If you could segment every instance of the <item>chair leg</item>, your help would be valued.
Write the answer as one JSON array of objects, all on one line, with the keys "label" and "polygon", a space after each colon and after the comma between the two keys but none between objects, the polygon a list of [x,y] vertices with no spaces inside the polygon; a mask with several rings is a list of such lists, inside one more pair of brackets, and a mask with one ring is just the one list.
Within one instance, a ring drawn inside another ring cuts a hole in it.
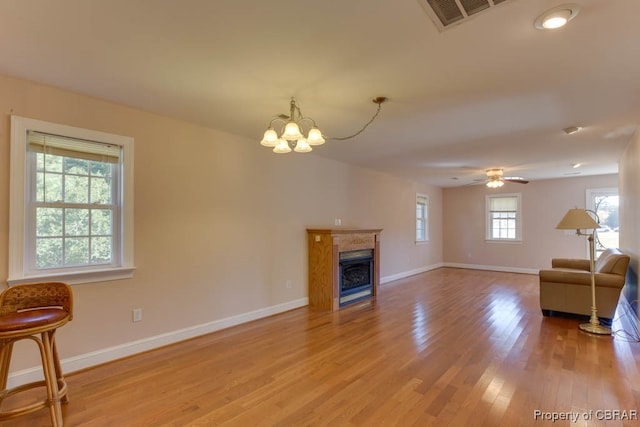
[{"label": "chair leg", "polygon": [[56,427],[63,426],[63,422],[58,383],[56,376],[56,369],[54,361],[54,350],[53,346],[55,330],[50,331],[46,331],[42,333],[42,345],[40,346],[42,359],[43,370],[44,374],[52,426]]},{"label": "chair leg", "polygon": [[63,375],[56,343],[55,341],[55,337],[53,337],[53,358],[55,370],[56,377],[58,384],[61,402],[65,404],[69,402],[68,395],[68,390],[66,382]]},{"label": "chair leg", "polygon": [[[9,339],[0,340],[0,391],[6,390],[7,386],[8,377],[12,351],[13,345],[13,341]],[[0,396],[0,403],[2,400],[2,396]]]}]

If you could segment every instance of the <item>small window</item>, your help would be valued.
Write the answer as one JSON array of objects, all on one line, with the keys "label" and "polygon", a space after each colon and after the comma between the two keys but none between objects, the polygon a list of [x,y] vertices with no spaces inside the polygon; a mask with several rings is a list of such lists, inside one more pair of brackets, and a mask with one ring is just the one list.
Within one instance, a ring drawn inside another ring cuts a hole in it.
[{"label": "small window", "polygon": [[521,224],[520,201],[520,194],[502,194],[500,195],[492,195],[486,196],[486,213],[487,223],[486,227],[487,231],[486,236],[487,240],[498,241],[521,241]]},{"label": "small window", "polygon": [[416,194],[416,242],[424,242],[428,241],[428,197],[424,195]]},{"label": "small window", "polygon": [[12,118],[12,166],[10,236],[11,246],[9,280],[11,284],[34,280],[57,279],[75,283],[130,277],[133,270],[132,163],[132,142],[130,138],[17,117]]}]

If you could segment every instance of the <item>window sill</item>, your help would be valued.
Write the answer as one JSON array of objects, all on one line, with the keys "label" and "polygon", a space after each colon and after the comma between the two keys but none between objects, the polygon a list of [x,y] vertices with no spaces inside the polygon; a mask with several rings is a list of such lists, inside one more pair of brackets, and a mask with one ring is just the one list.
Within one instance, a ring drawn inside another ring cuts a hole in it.
[{"label": "window sill", "polygon": [[503,239],[485,239],[485,242],[488,243],[507,244],[522,244],[522,240],[520,239],[509,239],[511,240]]},{"label": "window sill", "polygon": [[417,245],[421,245],[428,244],[429,242],[429,240],[419,240],[415,241],[416,246]]},{"label": "window sill", "polygon": [[132,278],[136,267],[123,267],[103,270],[84,271],[68,272],[53,274],[34,275],[26,277],[7,278],[8,285],[13,285],[25,283],[31,283],[49,281],[61,281],[71,285],[118,280]]}]

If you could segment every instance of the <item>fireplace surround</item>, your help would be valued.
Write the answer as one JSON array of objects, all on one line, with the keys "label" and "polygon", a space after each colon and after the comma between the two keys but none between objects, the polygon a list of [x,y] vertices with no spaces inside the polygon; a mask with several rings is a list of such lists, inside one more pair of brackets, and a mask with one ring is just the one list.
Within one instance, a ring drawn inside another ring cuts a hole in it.
[{"label": "fireplace surround", "polygon": [[312,308],[317,309],[336,311],[355,302],[367,299],[375,299],[379,283],[379,257],[381,229],[356,229],[338,228],[336,229],[307,229],[308,238],[309,280],[309,304]]}]

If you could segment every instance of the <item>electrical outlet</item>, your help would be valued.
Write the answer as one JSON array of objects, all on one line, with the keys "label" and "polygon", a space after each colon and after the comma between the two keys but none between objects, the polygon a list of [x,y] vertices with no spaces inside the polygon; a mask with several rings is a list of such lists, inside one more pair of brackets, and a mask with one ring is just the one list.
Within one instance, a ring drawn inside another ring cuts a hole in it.
[{"label": "electrical outlet", "polygon": [[140,308],[134,308],[132,312],[132,321],[134,322],[138,322],[142,320],[142,309]]},{"label": "electrical outlet", "polygon": [[292,285],[291,280],[287,280],[286,283],[286,288],[291,289],[292,287]]}]

